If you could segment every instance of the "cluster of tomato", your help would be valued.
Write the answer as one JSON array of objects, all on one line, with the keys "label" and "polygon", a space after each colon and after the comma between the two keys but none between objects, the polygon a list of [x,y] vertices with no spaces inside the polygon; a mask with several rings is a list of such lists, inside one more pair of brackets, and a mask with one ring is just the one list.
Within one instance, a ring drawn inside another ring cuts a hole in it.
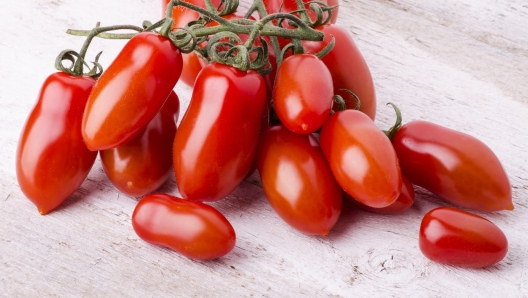
[{"label": "cluster of tomato", "polygon": [[[99,79],[58,72],[48,77],[22,132],[17,151],[17,175],[20,187],[43,215],[50,212],[75,191],[87,176],[99,151],[105,173],[120,192],[141,198],[132,216],[133,227],[139,237],[150,243],[169,247],[192,259],[214,259],[231,251],[235,244],[235,230],[223,215],[205,202],[217,201],[227,196],[257,167],[266,197],[279,216],[295,229],[310,235],[327,235],[340,215],[343,197],[366,210],[382,213],[403,212],[414,203],[413,184],[423,187],[454,205],[481,211],[513,210],[510,183],[498,159],[486,145],[471,136],[424,121],[413,121],[402,126],[398,123],[388,132],[380,131],[373,122],[376,110],[375,90],[368,67],[349,34],[338,25],[329,24],[315,28],[326,36],[322,42],[302,41],[304,52],[284,58],[278,69],[271,56],[272,73],[264,76],[253,70],[243,70],[215,62],[206,64],[193,52],[182,55],[172,41],[154,32],[144,32],[134,36]],[[424,218],[420,232],[420,247],[426,256],[438,262],[473,267],[483,267],[500,261],[507,252],[507,241],[500,229],[482,217],[454,208],[443,207],[431,211]],[[191,102],[178,128],[179,101],[173,89],[178,79],[193,87]],[[174,27],[182,27],[200,16],[194,11],[176,6],[173,11]],[[166,194],[151,194],[167,180],[173,169],[182,200]],[[268,13],[297,10],[295,1],[264,0]],[[320,59],[315,54],[332,42],[336,41],[333,50]],[[270,127],[270,107],[279,120]],[[341,94],[344,99],[339,106],[334,101],[335,94]],[[203,0],[188,0],[193,4],[205,8]],[[223,16],[227,19],[241,17],[236,15]],[[336,8],[331,22],[335,22]]]}]

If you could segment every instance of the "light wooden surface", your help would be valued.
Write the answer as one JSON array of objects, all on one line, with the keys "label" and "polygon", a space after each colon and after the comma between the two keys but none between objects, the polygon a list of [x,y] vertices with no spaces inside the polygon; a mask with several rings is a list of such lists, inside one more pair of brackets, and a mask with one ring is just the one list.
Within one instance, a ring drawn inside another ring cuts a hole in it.
[{"label": "light wooden surface", "polygon": [[[417,242],[420,219],[429,210],[444,203],[419,188],[415,206],[400,215],[378,215],[347,208],[328,237],[309,237],[295,231],[280,220],[268,204],[258,183],[258,176],[253,176],[225,199],[214,204],[232,223],[237,233],[237,245],[229,255],[211,262],[194,262],[166,249],[155,247],[138,239],[131,227],[130,216],[138,199],[120,194],[107,179],[98,160],[81,188],[55,212],[42,217],[18,188],[15,173],[15,152],[20,131],[45,78],[54,71],[53,64],[57,53],[66,48],[79,49],[84,39],[64,34],[66,28],[89,29],[99,20],[103,24],[140,24],[145,19],[156,21],[161,16],[159,0],[90,0],[42,0],[2,1],[0,17],[3,24],[0,34],[0,142],[3,153],[0,159],[0,297],[77,297],[82,296],[113,297],[239,296],[290,297],[528,297],[528,137],[528,3],[524,0],[393,0],[348,0],[341,2],[338,23],[350,31],[367,60],[376,83],[379,106],[376,123],[382,128],[388,128],[394,120],[392,109],[384,105],[388,101],[396,103],[403,112],[404,120],[424,119],[469,133],[487,143],[500,158],[510,177],[513,188],[515,210],[511,212],[479,213],[497,224],[509,238],[509,251],[505,259],[491,268],[471,270],[432,263],[421,254]],[[103,49],[102,64],[107,67],[125,41],[95,40],[88,57]],[[185,108],[190,98],[190,89],[178,83],[176,90]],[[177,194],[173,177],[160,191]]]}]

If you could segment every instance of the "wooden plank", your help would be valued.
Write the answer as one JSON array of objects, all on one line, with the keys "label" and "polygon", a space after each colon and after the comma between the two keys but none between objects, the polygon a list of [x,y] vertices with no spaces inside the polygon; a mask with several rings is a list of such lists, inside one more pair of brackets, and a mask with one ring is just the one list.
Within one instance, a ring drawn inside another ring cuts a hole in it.
[{"label": "wooden plank", "polygon": [[[56,296],[149,296],[156,297],[189,296],[382,297],[392,296],[439,297],[523,297],[528,295],[527,201],[528,189],[526,132],[528,128],[528,5],[522,0],[443,1],[417,0],[381,1],[341,1],[338,23],[349,30],[366,58],[376,83],[379,106],[376,123],[382,128],[388,128],[394,120],[393,110],[383,104],[390,101],[396,103],[404,113],[404,121],[424,119],[466,132],[482,140],[492,148],[502,161],[511,179],[516,209],[511,212],[481,213],[502,228],[509,240],[509,252],[505,259],[495,266],[477,271],[437,264],[426,259],[419,250],[417,239],[420,220],[427,211],[444,203],[424,190],[417,188],[417,202],[409,211],[398,215],[377,215],[345,207],[338,223],[328,237],[311,237],[300,234],[281,221],[268,204],[255,174],[221,202],[213,203],[231,222],[237,233],[237,245],[229,255],[211,262],[194,262],[166,249],[155,247],[138,239],[131,227],[130,216],[138,199],[119,194],[106,177],[98,160],[82,187],[55,212],[42,217],[19,190],[15,174],[15,152],[20,131],[46,76],[53,72],[54,57],[64,48],[78,49],[84,39],[63,34],[67,28],[90,28],[99,20],[103,25],[131,23],[139,24],[145,19],[156,20],[160,17],[159,5],[151,1],[95,0],[81,3],[71,0],[31,0],[1,7],[0,18],[6,26],[0,32],[0,143],[5,150],[0,165],[0,296],[13,297]],[[125,41],[95,40],[89,53],[90,58],[103,49],[102,64],[108,65]],[[191,89],[179,83],[176,89],[185,109],[190,99]],[[178,194],[173,177],[159,191]]]}]

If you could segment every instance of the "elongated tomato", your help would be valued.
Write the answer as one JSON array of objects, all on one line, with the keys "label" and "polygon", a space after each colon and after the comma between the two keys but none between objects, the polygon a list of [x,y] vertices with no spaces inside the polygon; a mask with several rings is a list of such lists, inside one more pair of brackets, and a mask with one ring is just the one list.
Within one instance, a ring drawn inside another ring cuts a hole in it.
[{"label": "elongated tomato", "polygon": [[278,69],[275,80],[273,97],[275,110],[283,125],[295,133],[304,134],[312,133],[321,127],[326,119],[329,117],[333,102],[333,92],[332,77],[329,70],[320,59],[313,55],[309,54],[301,54],[291,56],[285,59]]},{"label": "elongated tomato", "polygon": [[164,194],[154,194],[144,197],[137,205],[132,216],[132,225],[137,235],[146,242],[156,245],[170,248],[189,258],[197,260],[212,260],[223,256],[228,253],[234,248],[236,241],[236,234],[231,224],[222,214],[213,207],[200,202],[193,202]]},{"label": "elongated tomato", "polygon": [[146,195],[158,189],[168,178],[172,170],[172,147],[176,131],[176,125],[179,113],[179,100],[174,91],[171,91],[169,96],[162,108],[154,118],[141,133],[129,142],[116,148],[100,151],[100,155],[104,171],[110,180],[117,188],[121,192],[128,195],[137,197]]},{"label": "elongated tomato", "polygon": [[508,250],[508,242],[506,237],[502,231],[495,224],[480,216],[461,210],[449,207],[441,207],[429,211],[424,217],[421,223],[419,235],[419,242],[420,248],[423,254],[430,259],[436,262],[452,265],[476,268],[490,266],[502,260],[505,256]]},{"label": "elongated tomato", "polygon": [[180,76],[182,65],[181,53],[170,40],[156,33],[144,32],[133,37],[125,46],[116,58],[99,79],[92,92],[87,103],[82,125],[83,138],[90,150],[103,150],[117,147],[126,143],[139,134],[154,117],[161,108]]},{"label": "elongated tomato", "polygon": [[261,177],[263,189],[270,204],[278,215],[292,227],[304,233],[312,235],[327,235],[336,222],[340,214],[342,205],[342,191],[335,180],[317,141],[311,134],[303,135],[296,134],[281,126],[273,126],[263,133],[260,140],[256,158],[257,166]]},{"label": "elongated tomato", "polygon": [[324,124],[320,134],[320,141],[322,149],[328,161],[336,180],[343,189],[356,200],[370,207],[381,208],[391,205],[397,198],[401,192],[402,179],[397,157],[390,141],[366,114],[355,110],[345,110],[333,114]]},{"label": "elongated tomato", "polygon": [[257,146],[261,124],[261,118],[266,101],[266,89],[264,81],[261,75],[254,71],[243,72],[233,67],[216,63],[212,63],[203,68],[196,80],[190,104],[180,124],[174,141],[173,154],[174,170],[177,184],[180,192],[184,198],[195,201],[216,201],[226,196],[236,188],[250,169]]},{"label": "elongated tomato", "polygon": [[458,206],[483,211],[513,210],[511,186],[507,175],[499,160],[489,147],[479,140],[467,134],[446,128],[436,124],[424,121],[413,121],[402,126],[391,140],[398,156],[403,174],[408,177],[413,184],[423,187],[449,202]]},{"label": "elongated tomato", "polygon": [[90,93],[95,83],[94,78],[83,76],[74,76],[60,72],[49,75],[42,87],[36,105],[30,113],[22,132],[18,144],[16,162],[16,172],[19,185],[23,193],[34,203],[41,214],[46,214],[53,210],[78,189],[87,176],[98,154],[87,149],[82,137],[81,126],[84,109]]}]

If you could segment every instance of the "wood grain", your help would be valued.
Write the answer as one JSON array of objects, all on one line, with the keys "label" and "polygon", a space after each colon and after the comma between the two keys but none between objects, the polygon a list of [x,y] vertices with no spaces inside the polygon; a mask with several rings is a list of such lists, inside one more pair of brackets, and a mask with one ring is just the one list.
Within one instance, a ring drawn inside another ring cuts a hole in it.
[{"label": "wood grain", "polygon": [[[0,296],[9,297],[104,297],[129,296],[140,297],[247,296],[270,297],[528,297],[528,223],[528,150],[528,70],[528,4],[523,0],[445,0],[347,0],[341,2],[338,22],[352,34],[370,67],[376,84],[379,106],[376,123],[382,128],[388,128],[394,120],[393,110],[384,103],[395,102],[403,112],[405,121],[424,119],[471,134],[490,146],[505,166],[513,187],[515,210],[511,212],[479,213],[497,224],[509,238],[509,251],[505,259],[496,265],[485,269],[471,270],[432,263],[420,253],[417,240],[420,220],[427,211],[444,203],[423,189],[417,188],[417,202],[409,211],[396,215],[378,215],[347,208],[328,237],[311,237],[298,233],[279,219],[266,201],[256,175],[245,181],[228,198],[214,204],[232,223],[237,233],[237,245],[229,255],[211,262],[194,262],[166,249],[155,247],[138,239],[131,227],[130,216],[138,199],[119,194],[106,177],[98,160],[82,187],[55,212],[42,217],[19,190],[15,174],[15,152],[20,131],[45,78],[52,72],[54,59],[62,49],[79,49],[84,39],[64,34],[67,28],[84,29],[93,27],[98,20],[104,25],[133,23],[138,25],[145,19],[156,21],[161,15],[158,1],[114,1],[32,0],[2,5],[0,15],[5,27],[0,31],[0,143],[4,149],[0,163]],[[101,63],[106,66],[117,54],[124,41],[95,40],[88,57],[104,49]],[[176,89],[185,109],[190,99],[191,89],[179,83]],[[159,191],[178,194],[173,177]]]}]

